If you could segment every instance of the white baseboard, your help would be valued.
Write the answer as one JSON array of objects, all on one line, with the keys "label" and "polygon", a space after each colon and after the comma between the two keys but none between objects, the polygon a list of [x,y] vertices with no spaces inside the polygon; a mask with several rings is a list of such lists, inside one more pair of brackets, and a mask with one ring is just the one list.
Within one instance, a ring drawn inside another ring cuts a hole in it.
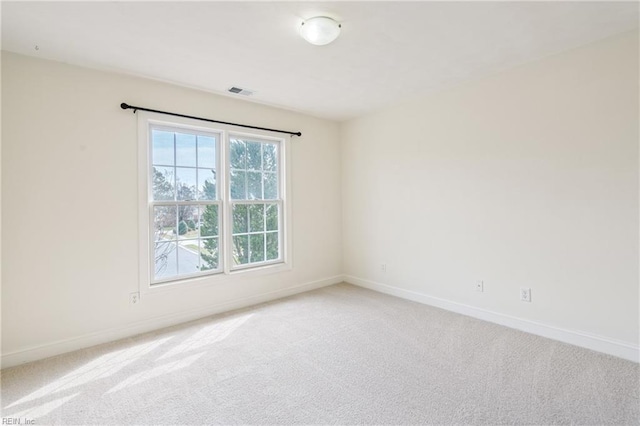
[{"label": "white baseboard", "polygon": [[429,305],[501,325],[544,337],[611,355],[636,362],[640,362],[640,346],[625,342],[616,340],[579,331],[570,330],[503,314],[416,292],[348,275],[344,275],[344,281],[358,286],[405,299]]},{"label": "white baseboard", "polygon": [[637,362],[640,362],[640,348],[636,345],[583,332],[564,329],[487,310],[360,278],[348,275],[340,275],[288,288],[208,306],[200,309],[157,317],[137,322],[130,325],[62,340],[1,355],[1,366],[5,368],[124,338],[224,312],[242,308],[335,284],[345,281],[349,283],[383,293],[429,305],[523,331]]},{"label": "white baseboard", "polygon": [[223,312],[234,310],[274,300],[342,282],[344,277],[340,275],[303,284],[296,286],[217,304],[194,310],[161,316],[137,322],[123,327],[115,328],[58,341],[1,355],[1,367],[5,368],[37,360],[120,339],[209,316]]}]

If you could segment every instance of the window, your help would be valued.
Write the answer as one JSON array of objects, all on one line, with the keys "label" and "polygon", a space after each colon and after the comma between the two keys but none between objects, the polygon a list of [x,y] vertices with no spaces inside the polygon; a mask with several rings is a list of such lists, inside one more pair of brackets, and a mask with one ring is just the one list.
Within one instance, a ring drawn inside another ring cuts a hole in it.
[{"label": "window", "polygon": [[280,222],[282,201],[279,197],[278,144],[232,136],[230,140],[230,201],[232,216],[233,265],[236,268],[241,266],[269,262],[277,262],[280,258]]},{"label": "window", "polygon": [[141,152],[146,153],[140,163],[144,203],[141,202],[141,227],[146,236],[141,243],[141,259],[149,259],[141,269],[141,277],[151,286],[216,274],[223,275],[285,263],[285,230],[284,140],[265,136],[230,133],[224,130],[189,126],[179,123],[167,123],[144,118],[141,124]]},{"label": "window", "polygon": [[219,253],[220,205],[217,192],[216,179],[220,135],[151,125],[150,129],[151,141],[151,186],[150,215],[153,263],[153,281],[158,281],[203,273],[220,271]]}]

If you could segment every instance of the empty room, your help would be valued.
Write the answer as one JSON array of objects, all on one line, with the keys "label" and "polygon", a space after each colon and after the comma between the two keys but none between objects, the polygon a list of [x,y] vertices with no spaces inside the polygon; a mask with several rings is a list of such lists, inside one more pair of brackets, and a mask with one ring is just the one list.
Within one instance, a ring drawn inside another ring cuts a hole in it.
[{"label": "empty room", "polygon": [[364,2],[43,2],[1,1],[1,416],[3,425],[361,424],[424,425],[636,425],[640,423],[639,2]]}]

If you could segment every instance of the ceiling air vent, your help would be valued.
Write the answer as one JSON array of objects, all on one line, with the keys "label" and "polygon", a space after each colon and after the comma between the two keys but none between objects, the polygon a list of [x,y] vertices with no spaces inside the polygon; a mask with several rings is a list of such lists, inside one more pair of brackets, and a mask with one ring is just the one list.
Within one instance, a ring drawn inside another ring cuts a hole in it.
[{"label": "ceiling air vent", "polygon": [[229,92],[246,96],[250,96],[254,94],[256,92],[255,91],[247,89],[244,89],[239,87],[233,86],[228,89]]}]

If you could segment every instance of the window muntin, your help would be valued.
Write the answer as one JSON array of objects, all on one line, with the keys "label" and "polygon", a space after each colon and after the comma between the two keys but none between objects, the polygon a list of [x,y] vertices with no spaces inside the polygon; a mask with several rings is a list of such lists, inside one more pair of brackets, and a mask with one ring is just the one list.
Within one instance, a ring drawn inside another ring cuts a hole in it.
[{"label": "window muntin", "polygon": [[283,201],[281,197],[281,186],[280,143],[274,141],[243,137],[232,135],[229,142],[229,191],[231,218],[232,269],[246,268],[258,264],[276,263],[282,261],[282,230],[281,221]]},{"label": "window muntin", "polygon": [[180,128],[175,128],[151,125],[149,129],[151,166],[150,186],[151,264],[151,283],[158,283],[221,271],[220,252],[220,213],[221,203],[218,197],[217,181],[216,176],[219,167],[218,163],[221,135],[216,133],[209,133]]}]

